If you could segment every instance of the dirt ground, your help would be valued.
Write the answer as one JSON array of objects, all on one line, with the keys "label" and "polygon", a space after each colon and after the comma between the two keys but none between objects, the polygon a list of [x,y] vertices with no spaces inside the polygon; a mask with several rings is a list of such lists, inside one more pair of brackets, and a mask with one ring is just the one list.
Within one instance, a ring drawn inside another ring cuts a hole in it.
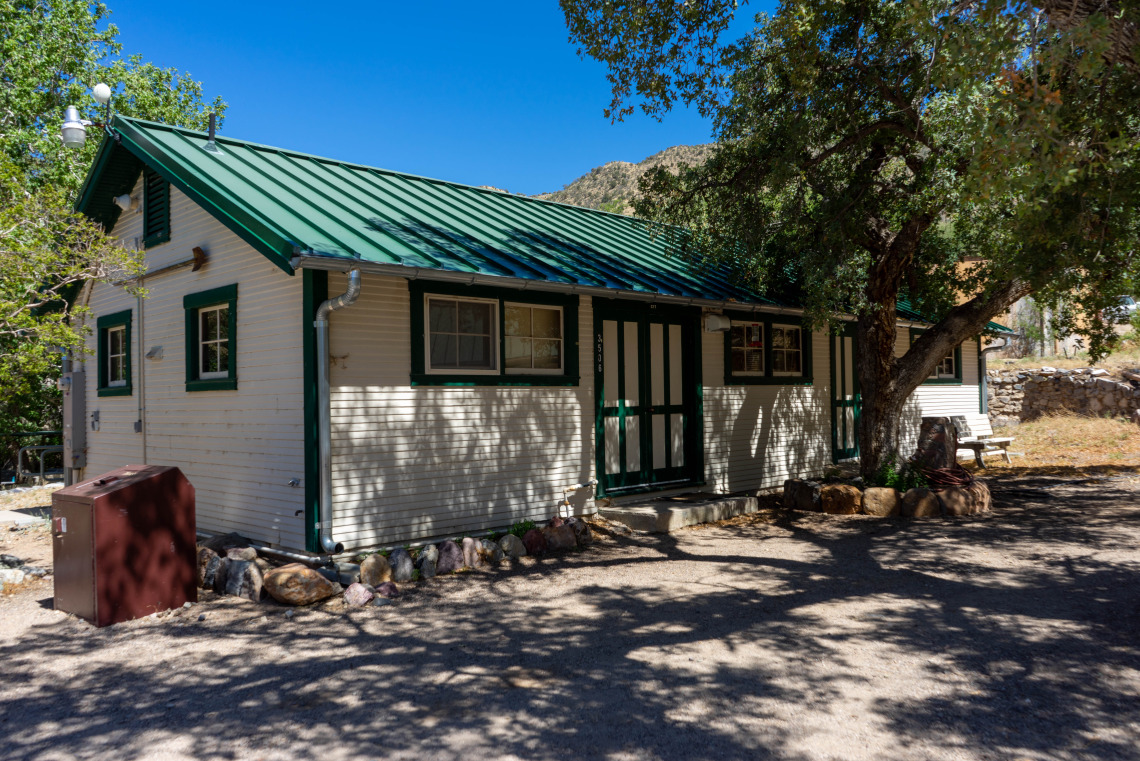
[{"label": "dirt ground", "polygon": [[[283,607],[211,597],[186,611],[99,630],[52,609],[50,578],[0,600],[0,759],[366,759],[763,759],[1140,759],[1140,477],[1134,472],[1089,482],[1005,474],[991,481],[998,505],[990,515],[907,521],[772,511],[671,535],[617,537],[572,554],[408,585],[406,595],[391,606],[343,612],[304,609],[288,620]],[[0,549],[45,561],[46,529],[0,533]]]}]

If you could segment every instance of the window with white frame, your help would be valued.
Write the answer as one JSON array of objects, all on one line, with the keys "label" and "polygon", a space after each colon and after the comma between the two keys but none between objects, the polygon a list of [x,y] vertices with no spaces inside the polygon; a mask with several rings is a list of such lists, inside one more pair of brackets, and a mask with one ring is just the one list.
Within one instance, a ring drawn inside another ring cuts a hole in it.
[{"label": "window with white frame", "polygon": [[955,356],[953,352],[940,361],[929,377],[931,379],[953,379],[957,377]]},{"label": "window with white frame", "polygon": [[764,358],[764,324],[760,322],[744,322],[732,321],[730,331],[731,371],[733,375],[746,376],[763,376],[765,371]]},{"label": "window with white frame", "polygon": [[198,348],[199,370],[198,377],[203,380],[228,378],[230,366],[229,333],[229,304],[221,304],[215,306],[199,308],[198,312],[199,320],[199,344]]},{"label": "window with white frame", "polygon": [[432,295],[424,299],[428,327],[427,336],[427,372],[494,373],[498,372],[497,348],[498,302],[490,300],[458,298]]},{"label": "window with white frame", "polygon": [[126,364],[127,360],[126,329],[124,324],[106,329],[105,338],[107,345],[105,358],[106,362],[106,387],[123,387],[127,385]]},{"label": "window with white frame", "polygon": [[799,376],[803,374],[802,337],[802,329],[796,326],[773,324],[771,333],[773,376]]},{"label": "window with white frame", "polygon": [[541,373],[557,374],[563,372],[563,354],[564,348],[562,307],[554,306],[504,303],[504,365],[507,373]]}]

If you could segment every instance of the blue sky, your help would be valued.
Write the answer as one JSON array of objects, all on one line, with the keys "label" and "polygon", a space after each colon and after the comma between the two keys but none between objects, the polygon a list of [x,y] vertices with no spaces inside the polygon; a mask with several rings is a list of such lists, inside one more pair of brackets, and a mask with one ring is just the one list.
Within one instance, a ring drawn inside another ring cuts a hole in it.
[{"label": "blue sky", "polygon": [[[527,194],[556,190],[591,168],[611,160],[637,161],[671,145],[709,142],[711,125],[692,110],[676,110],[659,123],[639,115],[613,126],[601,113],[611,98],[602,65],[576,56],[556,0],[393,2],[258,2],[202,3],[107,0],[125,50],[161,66],[175,66],[203,82],[208,96],[221,94],[230,104],[221,134],[390,169],[466,183],[491,185]],[[747,25],[755,12],[772,4],[754,1],[745,13]]]}]

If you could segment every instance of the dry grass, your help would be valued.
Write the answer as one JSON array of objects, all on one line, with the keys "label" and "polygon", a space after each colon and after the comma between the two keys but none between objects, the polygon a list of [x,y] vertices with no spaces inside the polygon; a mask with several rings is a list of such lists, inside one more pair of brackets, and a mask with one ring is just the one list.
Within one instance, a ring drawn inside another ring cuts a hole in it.
[{"label": "dry grass", "polygon": [[1105,369],[1118,376],[1120,370],[1140,368],[1140,347],[1127,346],[1094,364],[1090,362],[1086,352],[1080,352],[1071,359],[1060,356],[1048,357],[1027,357],[1015,359],[992,358],[988,364],[989,369],[1006,370],[1037,369],[1046,366],[1062,369],[1074,369],[1086,367],[1097,367]]},{"label": "dry grass", "polygon": [[1023,457],[1014,457],[1012,466],[995,458],[987,458],[987,469],[993,476],[1000,469],[1013,476],[1036,475],[1080,476],[1135,474],[1140,468],[1140,427],[1118,418],[1101,418],[1081,416],[1069,413],[1058,413],[1011,428],[995,430],[995,435],[1016,437],[1010,450],[1025,453]]}]

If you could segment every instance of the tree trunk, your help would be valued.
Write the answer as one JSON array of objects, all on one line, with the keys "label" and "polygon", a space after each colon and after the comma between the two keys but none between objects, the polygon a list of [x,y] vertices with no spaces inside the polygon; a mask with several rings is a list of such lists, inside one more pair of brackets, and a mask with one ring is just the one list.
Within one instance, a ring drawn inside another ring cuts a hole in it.
[{"label": "tree trunk", "polygon": [[883,305],[857,318],[858,332],[856,337],[859,381],[862,398],[862,406],[858,429],[861,473],[869,484],[885,463],[898,460],[900,441],[900,420],[906,397],[898,388],[895,349],[897,318],[893,301],[888,307]]}]

